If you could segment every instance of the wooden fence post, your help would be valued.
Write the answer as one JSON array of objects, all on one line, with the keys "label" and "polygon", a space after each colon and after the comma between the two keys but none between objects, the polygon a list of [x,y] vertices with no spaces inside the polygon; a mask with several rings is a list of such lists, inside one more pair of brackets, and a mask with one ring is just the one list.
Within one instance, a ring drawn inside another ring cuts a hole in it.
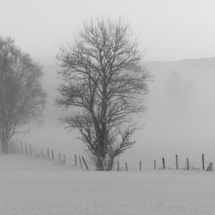
[{"label": "wooden fence post", "polygon": [[77,165],[77,158],[75,153],[75,165]]},{"label": "wooden fence post", "polygon": [[21,141],[21,150],[23,154],[23,145]]},{"label": "wooden fence post", "polygon": [[12,141],[8,143],[8,148],[9,152],[14,153],[14,151]]},{"label": "wooden fence post", "polygon": [[87,169],[88,171],[89,169],[86,162],[85,161],[84,157],[82,157],[82,159]]},{"label": "wooden fence post", "polygon": [[163,168],[164,170],[166,168],[165,164],[165,160],[166,159],[162,158]]},{"label": "wooden fence post", "polygon": [[9,146],[8,146],[10,151],[13,153],[15,153],[14,146],[12,142],[9,142]]},{"label": "wooden fence post", "polygon": [[29,148],[30,153],[32,156],[32,152],[31,145],[30,143]]},{"label": "wooden fence post", "polygon": [[47,147],[47,157],[49,160],[49,149]]},{"label": "wooden fence post", "polygon": [[52,160],[54,160],[54,151],[52,149]]},{"label": "wooden fence post", "polygon": [[204,154],[202,154],[202,168],[204,171]]},{"label": "wooden fence post", "polygon": [[66,157],[64,153],[64,160],[66,163]]},{"label": "wooden fence post", "polygon": [[11,145],[11,142],[9,142],[8,145],[8,152],[14,153],[12,151]]},{"label": "wooden fence post", "polygon": [[187,170],[189,170],[189,159],[187,157]]},{"label": "wooden fence post", "polygon": [[119,162],[117,162],[117,167],[119,172]]},{"label": "wooden fence post", "polygon": [[156,160],[154,160],[154,170],[156,170]]},{"label": "wooden fence post", "polygon": [[9,141],[9,146],[7,147],[11,148],[8,150],[15,154],[16,153],[14,145],[15,144],[11,141],[10,143]]},{"label": "wooden fence post", "polygon": [[34,156],[36,156],[36,153],[34,148],[33,147]]},{"label": "wooden fence post", "polygon": [[12,153],[14,153],[13,149],[12,142],[9,142],[8,145],[8,151]]},{"label": "wooden fence post", "polygon": [[14,153],[17,153],[16,146],[14,142],[11,142],[11,144],[12,144],[14,149]]},{"label": "wooden fence post", "polygon": [[176,168],[178,171],[178,156],[176,154]]},{"label": "wooden fence post", "polygon": [[139,163],[140,170],[141,172],[141,160]]},{"label": "wooden fence post", "polygon": [[79,159],[81,167],[82,169],[82,165],[81,158],[79,155]]},{"label": "wooden fence post", "polygon": [[209,163],[209,165],[206,169],[206,171],[213,171],[213,163],[211,163],[213,162]]},{"label": "wooden fence post", "polygon": [[126,171],[128,171],[127,161],[126,163],[125,161]]},{"label": "wooden fence post", "polygon": [[27,149],[27,144],[25,142],[25,150],[26,154],[28,154]]}]

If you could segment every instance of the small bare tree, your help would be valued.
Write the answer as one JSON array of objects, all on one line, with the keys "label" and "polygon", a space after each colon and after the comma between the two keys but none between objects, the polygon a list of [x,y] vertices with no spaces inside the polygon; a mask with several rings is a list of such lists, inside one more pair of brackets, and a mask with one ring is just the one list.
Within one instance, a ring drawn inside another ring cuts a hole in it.
[{"label": "small bare tree", "polygon": [[172,71],[169,76],[167,82],[167,93],[169,101],[170,101],[174,104],[175,104],[179,112],[180,119],[182,118],[184,109],[186,105],[190,103],[192,95],[194,94],[194,87],[191,81],[186,81],[182,80],[180,73],[176,71]]},{"label": "small bare tree", "polygon": [[23,126],[31,119],[35,119],[40,121],[42,116],[42,112],[44,108],[46,95],[42,88],[40,81],[42,74],[40,66],[33,62],[29,55],[21,52],[14,44],[14,41],[10,38],[5,38],[7,39],[0,38],[0,126],[1,148],[3,152],[8,153],[8,144],[11,137],[16,133],[20,132],[19,128]]},{"label": "small bare tree", "polygon": [[144,112],[145,108],[143,104],[143,95],[147,94],[148,88],[147,81],[150,81],[151,76],[142,63],[141,53],[138,50],[138,43],[136,39],[133,39],[132,33],[128,25],[124,24],[120,19],[116,22],[109,19],[100,19],[98,18],[84,23],[82,28],[77,33],[73,43],[61,46],[57,59],[61,67],[59,74],[62,79],[62,83],[59,87],[60,96],[56,99],[56,104],[67,109],[73,108],[71,114],[60,119],[65,123],[73,130],[77,130],[80,134],[79,138],[87,147],[92,159],[98,170],[111,170],[113,166],[115,158],[127,149],[132,147],[135,141],[131,141],[131,137],[138,128],[137,124],[132,120],[133,115]]}]

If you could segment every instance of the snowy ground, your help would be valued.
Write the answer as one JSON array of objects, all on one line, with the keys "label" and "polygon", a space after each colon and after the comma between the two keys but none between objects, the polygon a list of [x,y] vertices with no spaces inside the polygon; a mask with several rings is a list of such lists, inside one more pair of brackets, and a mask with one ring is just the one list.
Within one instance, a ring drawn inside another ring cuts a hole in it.
[{"label": "snowy ground", "polygon": [[64,164],[36,157],[31,157],[27,155],[21,155],[17,154],[5,155],[0,154],[0,215],[88,215],[164,215],[172,215],[177,214],[182,215],[215,214],[215,172],[175,170],[170,170],[117,172],[106,172],[86,171],[72,165]]}]

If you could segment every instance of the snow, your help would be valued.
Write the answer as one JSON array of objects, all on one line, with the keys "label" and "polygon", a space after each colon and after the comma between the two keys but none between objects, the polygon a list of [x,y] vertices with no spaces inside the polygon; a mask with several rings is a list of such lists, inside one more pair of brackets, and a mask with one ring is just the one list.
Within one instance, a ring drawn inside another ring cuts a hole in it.
[{"label": "snow", "polygon": [[215,191],[214,187],[215,171],[209,172],[197,170],[188,171],[182,170],[149,170],[140,172],[136,171],[120,172],[115,171],[107,172],[87,171],[71,164],[64,164],[39,157],[35,157],[26,155],[14,154],[5,155],[1,154],[0,159],[0,215],[66,215],[70,214],[79,215],[122,215],[171,215],[214,214],[215,208]]}]

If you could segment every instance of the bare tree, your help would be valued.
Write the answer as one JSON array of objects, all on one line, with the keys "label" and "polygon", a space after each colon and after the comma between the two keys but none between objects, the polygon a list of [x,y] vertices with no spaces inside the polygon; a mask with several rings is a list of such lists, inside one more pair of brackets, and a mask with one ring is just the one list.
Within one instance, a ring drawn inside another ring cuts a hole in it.
[{"label": "bare tree", "polygon": [[77,33],[72,44],[67,43],[66,46],[60,46],[60,50],[57,59],[61,68],[59,74],[62,79],[62,83],[59,87],[60,96],[56,100],[57,105],[62,106],[67,109],[72,109],[71,113],[65,117],[61,118],[62,122],[66,123],[70,129],[77,130],[80,134],[79,138],[86,146],[98,170],[111,170],[114,163],[115,158],[127,149],[132,147],[135,142],[131,140],[131,137],[138,128],[137,124],[132,119],[134,114],[138,114],[145,111],[145,107],[143,104],[143,95],[147,94],[148,88],[147,82],[151,77],[149,73],[141,62],[142,57],[138,49],[138,44],[137,40],[133,38],[132,33],[128,25],[119,20],[115,22],[109,19],[103,19],[97,18],[83,24],[83,26]]},{"label": "bare tree", "polygon": [[3,152],[8,153],[8,144],[11,137],[16,133],[20,132],[20,128],[26,124],[29,120],[34,119],[41,121],[42,113],[45,103],[45,99],[46,95],[42,88],[40,81],[41,76],[42,78],[42,68],[37,64],[33,62],[29,55],[22,52],[14,45],[14,41],[10,38],[5,38],[7,39],[0,38],[0,126],[1,148]]},{"label": "bare tree", "polygon": [[184,109],[186,105],[190,103],[192,95],[194,94],[194,89],[193,85],[191,81],[186,81],[182,80],[180,73],[176,71],[172,71],[170,74],[169,78],[168,76],[167,87],[167,92],[169,101],[176,105],[179,112],[180,119],[182,118]]}]

